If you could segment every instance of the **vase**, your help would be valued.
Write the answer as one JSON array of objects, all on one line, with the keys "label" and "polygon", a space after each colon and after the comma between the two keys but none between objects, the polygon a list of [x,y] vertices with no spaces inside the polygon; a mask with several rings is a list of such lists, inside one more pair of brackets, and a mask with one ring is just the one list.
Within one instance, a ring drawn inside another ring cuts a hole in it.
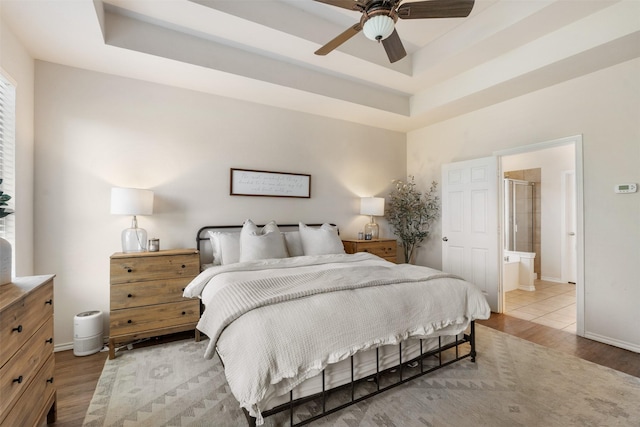
[{"label": "vase", "polygon": [[0,238],[0,285],[11,283],[12,279],[12,250],[10,242],[3,238]]}]

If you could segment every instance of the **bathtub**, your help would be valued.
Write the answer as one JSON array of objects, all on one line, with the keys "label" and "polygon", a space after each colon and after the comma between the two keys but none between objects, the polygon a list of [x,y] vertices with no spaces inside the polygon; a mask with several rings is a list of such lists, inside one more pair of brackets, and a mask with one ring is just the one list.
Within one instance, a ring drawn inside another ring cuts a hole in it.
[{"label": "bathtub", "polygon": [[534,278],[535,280],[534,265],[535,253],[510,251],[503,251],[504,260],[503,263],[503,290],[506,292],[517,289],[529,291],[535,291]]}]

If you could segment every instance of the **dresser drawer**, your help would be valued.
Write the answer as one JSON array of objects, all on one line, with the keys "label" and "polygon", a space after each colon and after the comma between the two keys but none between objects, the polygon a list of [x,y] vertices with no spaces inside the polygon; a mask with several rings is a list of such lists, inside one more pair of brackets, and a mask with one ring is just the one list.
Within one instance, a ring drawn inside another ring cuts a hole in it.
[{"label": "dresser drawer", "polygon": [[[143,307],[111,311],[110,316],[110,336],[117,336],[138,333],[158,329],[174,327],[182,324],[197,323],[200,315],[199,304],[199,300],[190,300],[192,299],[178,302],[154,305]],[[159,331],[157,335],[162,335]]]},{"label": "dresser drawer", "polygon": [[187,300],[182,297],[184,289],[192,279],[192,277],[175,279],[151,281],[135,283],[131,283],[115,284],[111,286],[111,310],[115,310],[136,307],[173,302],[177,302]]},{"label": "dresser drawer", "polygon": [[53,403],[55,393],[54,378],[54,355],[51,353],[42,367],[35,376],[34,380],[29,384],[21,398],[6,416],[5,420],[0,420],[0,424],[8,426],[36,426],[38,422],[42,419]]},{"label": "dresser drawer", "polygon": [[111,258],[110,269],[111,284],[126,283],[162,279],[178,278],[183,276],[193,278],[199,273],[199,257],[197,253],[192,254],[165,256],[123,257]]},{"label": "dresser drawer", "polygon": [[45,284],[15,303],[0,313],[0,366],[3,366],[7,361],[36,331],[45,321],[53,316],[53,281],[51,280]]},{"label": "dresser drawer", "polygon": [[4,413],[23,392],[29,385],[36,375],[40,367],[47,358],[53,354],[53,319],[51,316],[43,326],[38,329],[31,337],[4,366],[0,367],[0,395],[2,398],[0,401],[0,413]]}]

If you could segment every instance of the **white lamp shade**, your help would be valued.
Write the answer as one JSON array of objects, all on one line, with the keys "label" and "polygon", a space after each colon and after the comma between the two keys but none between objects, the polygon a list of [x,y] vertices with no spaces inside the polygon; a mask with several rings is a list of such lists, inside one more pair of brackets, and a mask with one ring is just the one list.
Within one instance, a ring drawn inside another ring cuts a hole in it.
[{"label": "white lamp shade", "polygon": [[111,214],[128,215],[151,215],[153,212],[153,203],[154,195],[153,191],[149,190],[129,188],[112,188],[111,195]]},{"label": "white lamp shade", "polygon": [[375,41],[379,41],[383,40],[387,38],[393,33],[394,29],[394,20],[390,17],[386,15],[377,15],[370,18],[364,23],[363,28],[363,32],[367,38]]},{"label": "white lamp shade", "polygon": [[385,199],[378,197],[362,197],[361,200],[361,205],[360,212],[362,215],[383,216],[384,214],[384,207]]}]

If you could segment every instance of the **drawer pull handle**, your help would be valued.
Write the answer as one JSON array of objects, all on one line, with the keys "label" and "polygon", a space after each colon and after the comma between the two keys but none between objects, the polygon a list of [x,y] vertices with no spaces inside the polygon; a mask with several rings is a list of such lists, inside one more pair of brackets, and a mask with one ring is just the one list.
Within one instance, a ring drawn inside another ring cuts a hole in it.
[{"label": "drawer pull handle", "polygon": [[50,300],[45,301],[45,305],[49,304],[50,305],[54,304],[53,303],[52,299],[48,299]]},{"label": "drawer pull handle", "polygon": [[47,378],[46,382],[49,383],[53,384],[54,378],[52,377],[48,379]]},{"label": "drawer pull handle", "polygon": [[133,271],[131,268],[127,268],[127,272],[130,273]]},{"label": "drawer pull handle", "polygon": [[21,374],[18,378],[14,379],[13,378],[13,383],[16,383],[21,384],[23,381],[23,377]]},{"label": "drawer pull handle", "polygon": [[12,329],[12,332],[17,331],[19,333],[21,333],[23,329],[22,325],[18,325],[18,326]]},{"label": "drawer pull handle", "polygon": [[182,315],[186,315],[186,312],[184,311],[182,311]]},{"label": "drawer pull handle", "polygon": [[132,320],[128,320],[127,323],[130,324],[132,323]]},{"label": "drawer pull handle", "polygon": [[128,298],[132,298],[133,295],[132,294],[128,294],[127,296]]},{"label": "drawer pull handle", "polygon": [[52,337],[50,338],[46,340],[45,339],[45,343],[53,344],[51,343],[53,343],[53,339]]},{"label": "drawer pull handle", "polygon": [[181,265],[181,268],[184,268],[182,269],[186,268],[186,265],[182,264],[184,265]]}]

